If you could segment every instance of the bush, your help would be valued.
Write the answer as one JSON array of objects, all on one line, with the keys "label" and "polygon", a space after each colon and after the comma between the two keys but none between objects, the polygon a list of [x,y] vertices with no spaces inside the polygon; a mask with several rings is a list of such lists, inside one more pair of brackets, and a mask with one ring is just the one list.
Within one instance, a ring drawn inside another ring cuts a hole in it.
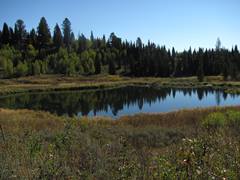
[{"label": "bush", "polygon": [[207,128],[217,128],[225,126],[226,122],[226,116],[222,113],[218,112],[214,112],[216,113],[213,113],[209,115],[203,120],[202,125]]},{"label": "bush", "polygon": [[238,111],[227,111],[227,112],[228,124],[231,129],[231,132],[235,134],[235,136],[239,136],[240,126],[240,112]]},{"label": "bush", "polygon": [[239,125],[240,125],[240,112],[238,111],[227,111],[226,115],[227,113],[227,119],[228,119],[230,124]]}]

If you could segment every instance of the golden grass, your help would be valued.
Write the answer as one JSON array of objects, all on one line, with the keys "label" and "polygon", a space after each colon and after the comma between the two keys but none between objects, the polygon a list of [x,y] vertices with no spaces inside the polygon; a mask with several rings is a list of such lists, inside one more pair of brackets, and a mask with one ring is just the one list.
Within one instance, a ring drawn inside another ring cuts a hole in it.
[{"label": "golden grass", "polygon": [[223,81],[221,76],[206,77],[206,81],[202,83],[198,82],[196,77],[172,78],[163,78],[143,77],[137,78],[123,77],[118,75],[114,76],[108,75],[103,75],[81,76],[69,77],[61,75],[43,75],[39,76],[33,76],[25,77],[10,79],[0,79],[0,94],[7,94],[23,92],[34,91],[64,90],[75,89],[79,89],[90,88],[94,89],[99,88],[120,86],[127,85],[156,85],[160,87],[164,86],[171,87],[206,87],[210,86],[220,88],[236,89],[240,88],[240,82]]},{"label": "golden grass", "polygon": [[[201,120],[210,113],[218,111],[236,110],[240,110],[240,106],[236,107],[218,107],[201,109],[183,110],[174,112],[154,114],[142,114],[121,117],[117,120],[112,120],[106,117],[102,117],[90,118],[86,117],[76,118],[61,117],[42,111],[0,109],[0,125],[3,130],[3,134],[0,128],[0,163],[0,179],[10,179],[14,177],[17,179],[40,179],[44,178],[49,179],[115,179],[122,176],[125,172],[127,179],[162,179],[163,175],[154,178],[151,176],[168,171],[168,175],[184,172],[188,168],[183,168],[182,161],[191,155],[192,169],[199,160],[203,161],[207,159],[201,156],[203,153],[202,142],[207,145],[209,144],[209,156],[220,154],[217,158],[207,162],[206,165],[210,162],[212,163],[206,168],[213,167],[221,167],[228,157],[228,163],[232,163],[232,152],[235,152],[235,142],[239,142],[235,134],[228,137],[225,132],[220,136],[209,138],[209,134],[202,129],[198,129],[200,125]],[[187,144],[181,138],[193,138]],[[129,171],[118,171],[122,167],[129,168]],[[161,169],[155,169],[156,165],[160,165]],[[234,156],[234,158],[239,157],[239,153]],[[5,134],[5,140],[1,137]],[[214,168],[209,170],[215,172]],[[230,130],[226,128],[226,133]],[[226,140],[230,140],[227,145]]]},{"label": "golden grass", "polygon": [[64,117],[60,117],[47,112],[39,111],[25,110],[18,110],[0,109],[0,125],[3,127],[4,131],[13,132],[17,133],[24,129],[28,129],[32,131],[38,131],[42,130],[55,131],[61,130],[64,126],[66,121],[71,121],[71,119],[75,119],[78,126],[84,126],[82,125],[92,126],[97,125],[110,127],[111,126],[123,126],[137,128],[144,128],[149,126],[153,127],[172,128],[179,128],[183,130],[189,129],[194,130],[198,129],[201,120],[205,118],[209,114],[215,112],[223,112],[229,110],[240,110],[240,106],[233,107],[219,107],[205,108],[201,108],[186,110],[181,110],[173,112],[164,113],[146,114],[139,114],[131,116],[123,116],[116,120],[113,120],[109,117],[96,117],[92,118],[84,117],[78,117],[72,118]]},{"label": "golden grass", "polygon": [[64,118],[53,115],[47,112],[38,111],[24,110],[18,110],[0,109],[0,124],[4,130],[5,131],[12,132],[16,132],[16,133],[20,132],[25,129],[31,130],[32,131],[47,130],[52,131],[62,129],[64,126]]}]

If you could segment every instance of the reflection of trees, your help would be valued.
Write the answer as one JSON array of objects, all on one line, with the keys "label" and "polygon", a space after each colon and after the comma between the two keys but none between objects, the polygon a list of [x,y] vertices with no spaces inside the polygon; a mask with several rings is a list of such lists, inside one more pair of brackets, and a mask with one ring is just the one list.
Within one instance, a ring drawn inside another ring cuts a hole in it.
[{"label": "reflection of trees", "polygon": [[228,95],[226,92],[223,92],[223,99],[226,100]]},{"label": "reflection of trees", "polygon": [[0,99],[0,106],[10,108],[25,108],[39,110],[44,110],[48,111],[62,115],[66,114],[71,116],[76,115],[80,112],[84,115],[88,115],[91,110],[95,114],[100,111],[106,111],[111,110],[114,115],[117,115],[118,112],[123,109],[124,106],[137,105],[141,110],[145,103],[149,104],[153,103],[157,101],[164,101],[167,96],[171,96],[175,98],[177,92],[183,92],[183,94],[191,96],[193,93],[197,93],[198,98],[200,100],[209,93],[216,93],[216,99],[218,104],[220,103],[221,95],[225,99],[227,98],[227,94],[220,91],[209,89],[181,89],[173,88],[175,89],[168,88],[156,89],[144,87],[124,87],[126,88],[113,89],[109,90],[87,91],[82,91],[62,92],[60,93],[56,92],[33,94],[27,94]]},{"label": "reflection of trees", "polygon": [[219,91],[217,91],[215,95],[217,104],[219,106],[221,102],[221,95]]},{"label": "reflection of trees", "polygon": [[204,96],[204,89],[200,88],[198,90],[197,88],[197,93],[199,100],[202,100]]}]

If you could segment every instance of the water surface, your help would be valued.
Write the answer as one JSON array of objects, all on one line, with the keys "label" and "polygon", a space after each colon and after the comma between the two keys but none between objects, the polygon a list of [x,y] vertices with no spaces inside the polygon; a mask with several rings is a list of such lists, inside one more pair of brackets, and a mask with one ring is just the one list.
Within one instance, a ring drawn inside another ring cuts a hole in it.
[{"label": "water surface", "polygon": [[206,107],[215,106],[240,105],[240,95],[230,95],[221,90],[203,89],[188,89],[166,88],[157,89],[150,87],[130,87],[126,87],[114,89],[102,90],[74,91],[61,92],[29,93],[0,97],[0,107],[6,108],[17,109],[25,108],[28,109],[48,111],[59,115],[78,116],[86,115],[91,116],[97,116],[95,115],[117,117],[124,115],[132,115],[138,113],[146,113],[167,112],[187,108]]}]

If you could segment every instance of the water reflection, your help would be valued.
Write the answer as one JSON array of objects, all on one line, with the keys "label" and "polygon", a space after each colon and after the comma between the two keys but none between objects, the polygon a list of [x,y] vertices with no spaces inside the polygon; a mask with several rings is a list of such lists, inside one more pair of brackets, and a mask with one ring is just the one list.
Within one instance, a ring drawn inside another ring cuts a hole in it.
[{"label": "water reflection", "polygon": [[29,109],[50,111],[59,115],[67,115],[71,116],[76,115],[80,116],[85,115],[93,116],[98,115],[117,116],[129,114],[134,114],[140,112],[163,112],[185,108],[202,107],[220,105],[237,105],[240,99],[238,95],[230,95],[221,90],[205,89],[186,89],[166,88],[158,89],[146,87],[123,87],[125,88],[112,89],[108,90],[86,91],[56,92],[29,94],[29,93],[0,98],[0,107],[16,109],[17,108],[25,108]]}]

